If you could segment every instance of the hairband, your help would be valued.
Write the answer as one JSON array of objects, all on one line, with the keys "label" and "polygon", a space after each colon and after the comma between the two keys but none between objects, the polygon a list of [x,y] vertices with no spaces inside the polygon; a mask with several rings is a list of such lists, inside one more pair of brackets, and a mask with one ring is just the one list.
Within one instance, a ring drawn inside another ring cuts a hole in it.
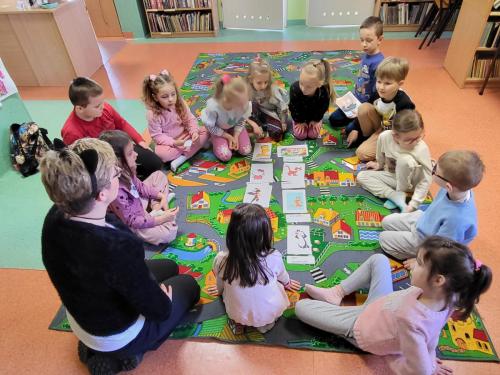
[{"label": "hairband", "polygon": [[227,84],[231,81],[232,77],[228,74],[224,74],[223,76],[222,74],[221,80],[223,84]]},{"label": "hairband", "polygon": [[475,262],[475,270],[477,273],[480,269],[482,265],[482,262],[480,260],[476,259]]},{"label": "hairband", "polygon": [[[168,70],[164,69],[158,74],[166,76],[170,76],[170,74]],[[154,82],[158,77],[158,76],[154,74],[150,74],[149,76],[149,80]]]},{"label": "hairband", "polygon": [[[78,154],[89,174],[91,181],[91,185],[92,189],[91,193],[91,197],[97,196],[97,182],[95,172],[97,168],[98,160],[98,154],[96,150],[92,149],[87,149]],[[54,150],[58,152],[60,157],[64,158],[68,156],[68,149],[64,142],[56,138],[53,143],[54,145]]]},{"label": "hairband", "polygon": [[149,76],[149,80],[151,81],[155,81],[157,77],[155,74],[150,74]]}]

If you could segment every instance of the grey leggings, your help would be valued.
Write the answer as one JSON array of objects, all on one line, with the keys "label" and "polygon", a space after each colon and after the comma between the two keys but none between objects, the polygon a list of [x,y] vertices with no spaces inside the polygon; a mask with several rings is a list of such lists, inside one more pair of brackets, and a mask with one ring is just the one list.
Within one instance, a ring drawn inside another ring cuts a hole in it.
[{"label": "grey leggings", "polygon": [[344,281],[340,284],[347,295],[359,289],[369,287],[369,292],[368,297],[364,305],[358,306],[337,306],[326,302],[308,299],[301,300],[296,304],[295,311],[298,318],[304,322],[319,329],[344,337],[356,346],[357,344],[353,337],[353,327],[357,319],[366,306],[377,299],[393,292],[391,270],[388,258],[381,254],[375,254],[366,261]]}]

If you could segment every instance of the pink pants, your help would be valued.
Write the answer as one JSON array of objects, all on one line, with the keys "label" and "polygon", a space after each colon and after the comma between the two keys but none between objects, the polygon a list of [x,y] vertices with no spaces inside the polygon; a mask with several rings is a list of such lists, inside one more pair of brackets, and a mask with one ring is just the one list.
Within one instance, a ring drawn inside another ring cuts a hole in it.
[{"label": "pink pants", "polygon": [[156,145],[155,152],[160,158],[164,162],[172,161],[182,155],[189,159],[198,152],[208,139],[208,133],[205,127],[200,127],[198,131],[199,131],[199,139],[190,147],[189,151],[184,151],[178,148],[178,146]]},{"label": "pink pants", "polygon": [[[178,228],[175,222],[168,222],[151,228],[133,229],[135,234],[144,241],[156,245],[163,243],[168,243],[172,241],[176,238]],[[149,176],[143,183],[149,186],[153,186],[160,190],[163,194],[168,194],[168,181],[165,173],[161,171],[156,171]],[[155,200],[141,199],[144,209],[146,210],[149,204],[154,205],[154,203],[159,203]]]},{"label": "pink pants", "polygon": [[[226,162],[230,160],[232,156],[232,150],[229,149],[229,144],[227,140],[223,137],[212,135],[213,152],[218,159],[224,162]],[[238,141],[238,152],[242,155],[246,155],[251,154],[252,148],[247,130],[243,129],[239,136]],[[232,135],[234,133],[234,129],[230,129],[225,131]]]},{"label": "pink pants", "polygon": [[319,126],[318,128],[312,125],[303,123],[297,123],[293,122],[293,135],[294,135],[296,139],[300,140],[311,139],[317,139],[319,136]]}]

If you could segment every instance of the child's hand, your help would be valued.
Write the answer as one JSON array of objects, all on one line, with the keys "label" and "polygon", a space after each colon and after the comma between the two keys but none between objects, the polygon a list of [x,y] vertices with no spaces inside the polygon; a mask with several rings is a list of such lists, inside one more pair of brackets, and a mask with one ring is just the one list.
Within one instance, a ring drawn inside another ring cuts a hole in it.
[{"label": "child's hand", "polygon": [[198,132],[194,132],[191,136],[192,142],[195,143],[199,138],[199,134]]},{"label": "child's hand", "polygon": [[436,359],[436,369],[434,373],[436,375],[449,375],[453,374],[453,369],[445,365],[444,365],[442,361],[438,359]]},{"label": "child's hand", "polygon": [[158,224],[163,224],[167,222],[170,222],[175,221],[177,214],[179,211],[179,207],[174,207],[176,208],[168,209],[164,210],[164,214],[158,217],[160,223]]},{"label": "child's hand", "polygon": [[310,126],[314,128],[315,131],[319,134],[321,130],[322,124],[322,122],[318,122],[312,121],[309,124]]},{"label": "child's hand", "polygon": [[347,138],[347,146],[349,147],[357,140],[359,135],[359,131],[357,130],[352,130],[349,134]]},{"label": "child's hand", "polygon": [[247,119],[247,123],[251,125],[252,128],[255,135],[260,138],[264,135],[264,133],[262,129],[255,121]]},{"label": "child's hand", "polygon": [[219,293],[217,288],[214,284],[214,286],[207,287],[206,290],[209,295],[214,296],[214,297],[219,296]]},{"label": "child's hand", "polygon": [[171,302],[173,298],[173,291],[171,286],[170,285],[166,286],[166,285],[162,283],[161,285],[160,283],[160,287],[162,290],[167,296],[170,300]]},{"label": "child's hand", "polygon": [[411,271],[414,267],[416,263],[416,258],[409,258],[403,262],[404,267],[408,270]]},{"label": "child's hand", "polygon": [[285,284],[285,289],[293,291],[296,291],[300,290],[301,286],[300,282],[295,280],[291,279],[289,283],[286,286]]},{"label": "child's hand", "polygon": [[231,139],[229,141],[229,148],[232,150],[238,150],[239,146],[238,139],[239,138],[235,136],[231,136]]},{"label": "child's hand", "polygon": [[158,195],[157,199],[159,200],[159,208],[158,208],[156,204],[155,207],[151,206],[151,208],[155,209],[160,209],[165,211],[168,210],[168,205],[167,198],[166,194],[160,192]]},{"label": "child's hand", "polygon": [[416,208],[412,207],[414,206],[408,205],[407,204],[405,211],[403,212],[408,213],[410,213],[416,211]]},{"label": "child's hand", "polygon": [[178,138],[174,140],[174,145],[181,148],[182,146],[183,148],[184,144],[190,137],[188,133],[182,133]]},{"label": "child's hand", "polygon": [[283,133],[284,132],[287,130],[287,124],[286,122],[282,122],[281,125]]},{"label": "child's hand", "polygon": [[380,166],[378,162],[373,161],[369,161],[368,163],[367,161],[366,168],[369,169],[376,170],[380,170]]}]

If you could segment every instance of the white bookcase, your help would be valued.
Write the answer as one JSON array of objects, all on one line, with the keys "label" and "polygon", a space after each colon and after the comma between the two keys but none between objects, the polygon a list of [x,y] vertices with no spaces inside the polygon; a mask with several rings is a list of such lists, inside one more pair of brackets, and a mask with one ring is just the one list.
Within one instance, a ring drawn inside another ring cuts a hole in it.
[{"label": "white bookcase", "polygon": [[286,27],[287,19],[287,0],[222,0],[222,4],[223,24],[224,28],[233,29],[252,29],[257,30],[261,29],[274,30],[282,30]]},{"label": "white bookcase", "polygon": [[306,25],[311,27],[326,26],[359,26],[364,19],[374,14],[374,0],[307,0],[306,7]]}]

